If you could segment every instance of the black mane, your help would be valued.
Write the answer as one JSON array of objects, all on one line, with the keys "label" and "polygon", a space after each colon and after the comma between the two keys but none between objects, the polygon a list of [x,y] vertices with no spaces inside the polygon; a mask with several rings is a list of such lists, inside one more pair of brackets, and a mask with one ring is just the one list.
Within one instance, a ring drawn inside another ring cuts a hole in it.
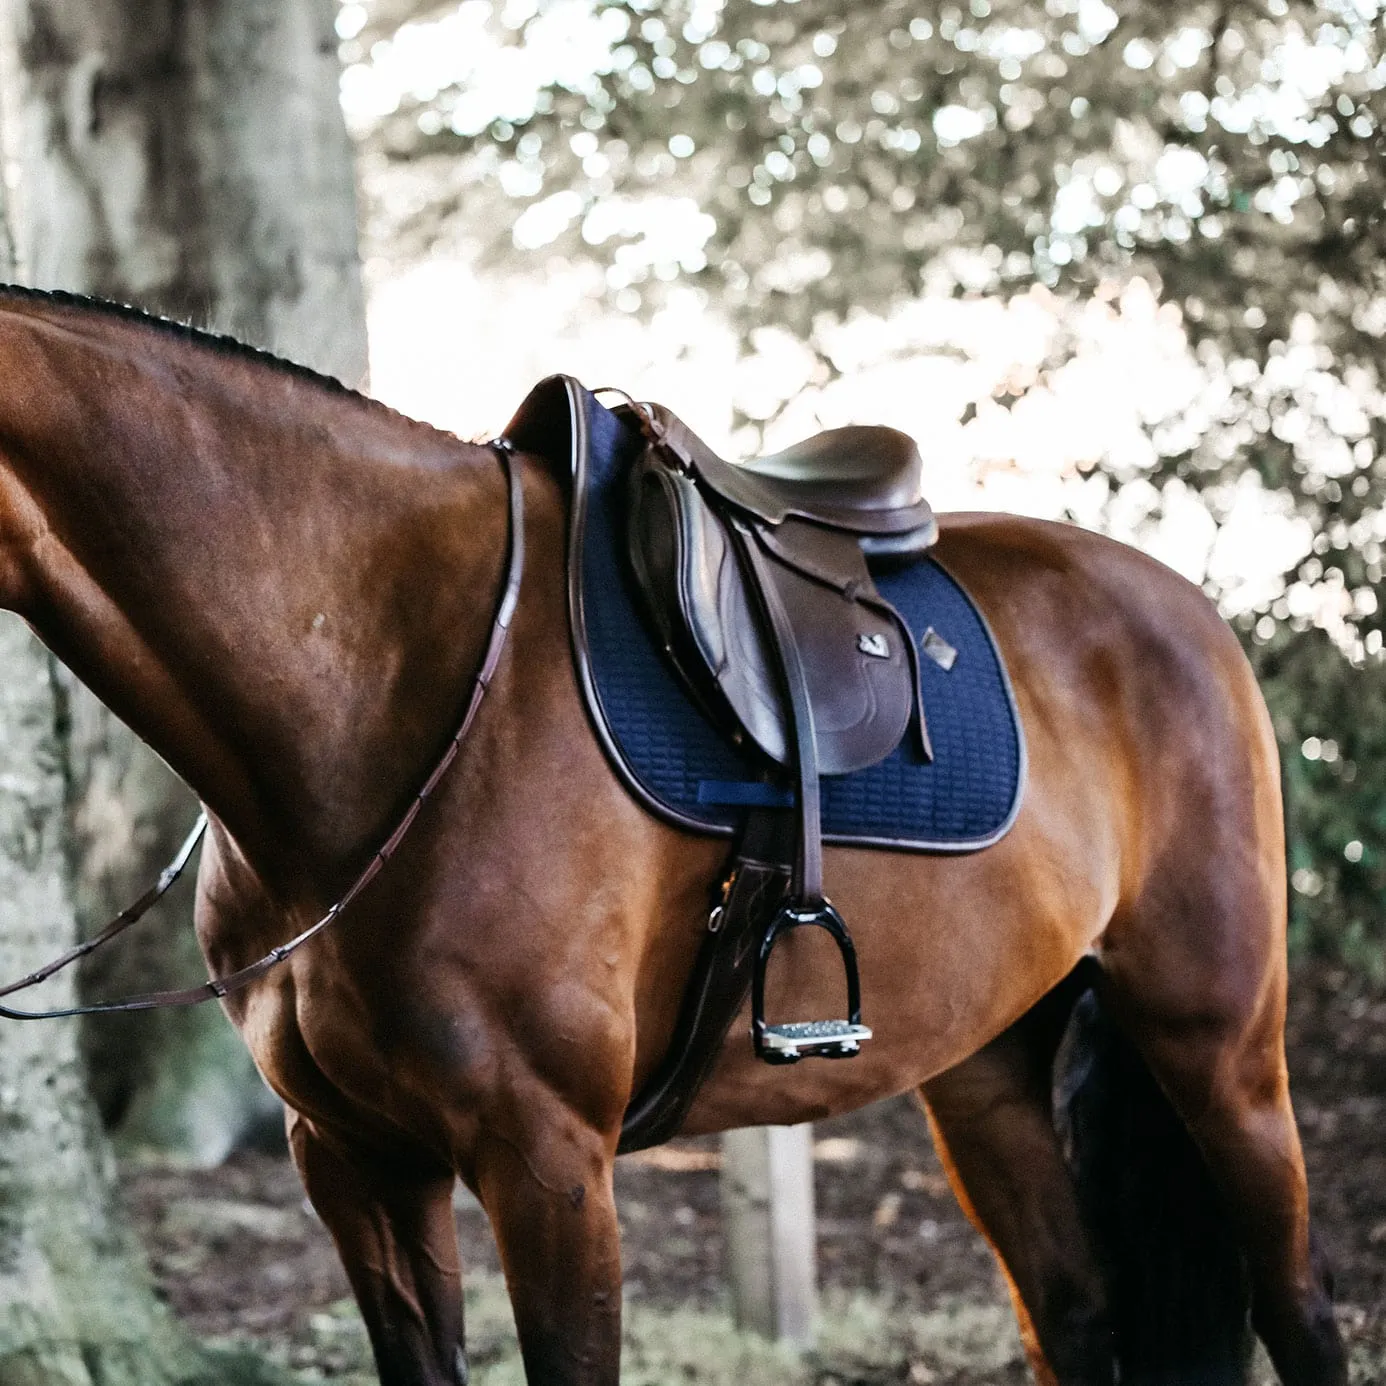
[{"label": "black mane", "polygon": [[135,306],[61,290],[42,290],[0,282],[0,298],[10,298],[83,310],[144,326],[165,336],[192,343],[227,357],[252,361],[314,384],[330,392],[388,412],[422,427],[430,427],[405,415],[345,384],[337,378],[244,342],[230,335],[209,331],[179,320],[149,313]]}]

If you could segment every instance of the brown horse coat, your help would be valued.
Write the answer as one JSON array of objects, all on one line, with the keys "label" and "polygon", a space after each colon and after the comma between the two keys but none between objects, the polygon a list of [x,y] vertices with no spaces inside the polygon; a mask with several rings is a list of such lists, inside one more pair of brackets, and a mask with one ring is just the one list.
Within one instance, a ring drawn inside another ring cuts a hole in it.
[{"label": "brown horse coat", "polygon": [[[1105,998],[1194,1135],[1238,1225],[1253,1279],[1256,1326],[1291,1386],[1346,1379],[1325,1294],[1310,1264],[1304,1175],[1284,1071],[1284,867],[1276,750],[1261,699],[1237,643],[1199,591],[1140,553],[1071,527],[972,514],[944,519],[938,554],[985,611],[1010,668],[1029,747],[1029,788],[1015,829],[993,850],[957,859],[829,849],[826,888],[853,926],[876,1039],[851,1063],[760,1066],[738,1024],[685,1129],[812,1120],[921,1085],[960,1193],[1004,1260],[1040,1378],[1068,1383],[1114,1380],[1100,1272],[1085,1244],[1023,1018],[1088,954],[1101,960]],[[0,598],[186,778],[213,818],[200,869],[196,928],[213,971],[235,970],[313,921],[366,862],[444,747],[478,663],[505,561],[506,488],[493,457],[299,371],[173,327],[59,298],[0,291]],[[477,1193],[494,1223],[531,1382],[615,1382],[621,1286],[611,1167],[625,1103],[663,1055],[725,848],[655,822],[623,792],[587,724],[567,650],[563,488],[536,460],[523,460],[529,564],[509,648],[470,739],[398,854],[340,924],[227,1007],[266,1078],[289,1105],[292,1148],[312,1199],[336,1239],[371,1332],[383,1382],[454,1383],[465,1379],[457,1258],[448,1200],[455,1173]],[[832,1010],[841,974],[813,939],[793,937],[777,955],[770,1005],[809,1015]]]}]

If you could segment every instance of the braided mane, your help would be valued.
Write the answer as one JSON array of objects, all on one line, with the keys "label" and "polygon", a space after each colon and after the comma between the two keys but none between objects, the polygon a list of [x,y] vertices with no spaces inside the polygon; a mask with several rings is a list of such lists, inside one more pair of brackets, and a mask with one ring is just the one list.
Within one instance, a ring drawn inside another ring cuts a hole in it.
[{"label": "braided mane", "polygon": [[161,335],[185,342],[228,358],[247,360],[307,382],[326,391],[447,436],[446,431],[410,418],[387,405],[345,384],[337,378],[244,342],[229,335],[203,329],[186,322],[150,313],[134,306],[61,290],[41,290],[18,285],[0,283],[0,302],[9,299],[77,310],[142,326]]}]

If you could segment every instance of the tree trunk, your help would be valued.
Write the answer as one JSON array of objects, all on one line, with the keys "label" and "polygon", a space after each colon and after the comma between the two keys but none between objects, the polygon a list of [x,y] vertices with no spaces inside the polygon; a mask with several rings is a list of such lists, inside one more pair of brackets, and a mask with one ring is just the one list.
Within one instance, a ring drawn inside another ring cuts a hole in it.
[{"label": "tree trunk", "polygon": [[[219,330],[359,383],[366,372],[364,309],[358,268],[352,154],[339,109],[334,0],[0,0],[0,90],[9,159],[21,172],[12,210],[19,272],[25,282],[118,299]],[[168,1146],[213,1163],[277,1110],[221,1016],[205,1009],[147,1019],[116,1018],[87,1027],[85,1043],[102,1112],[127,1140]],[[195,811],[187,791],[108,713],[80,690],[71,695],[70,777],[71,851],[78,913],[84,929],[98,925],[137,895],[175,850]],[[200,966],[188,932],[186,889],[148,922],[142,943],[83,972],[82,988],[89,994],[171,985]]]},{"label": "tree trunk", "polygon": [[360,384],[366,369],[364,314],[358,263],[352,154],[339,107],[334,0],[12,0],[7,0],[9,36],[4,89],[11,156],[21,168],[14,227],[21,269],[30,283],[134,300],[141,306],[226,332]]},{"label": "tree trunk", "polygon": [[[4,141],[0,138],[0,282],[11,280],[15,272],[16,264],[10,228],[10,219],[8,211],[8,192],[5,173],[4,158]],[[3,81],[3,68],[0,66],[0,81]]]},{"label": "tree trunk", "polygon": [[[114,1203],[108,1147],[86,1093],[76,1025],[72,1021],[0,1022],[0,1303],[0,1381],[7,1386],[162,1386],[282,1380],[246,1357],[204,1354],[189,1344],[154,1298],[140,1254]],[[5,615],[0,626],[0,785],[0,972],[6,977],[23,975],[72,944],[76,928],[63,851],[66,791],[61,740],[62,699],[53,680],[52,659],[18,619]],[[64,979],[44,988],[49,1005],[72,1004],[72,985]]]}]

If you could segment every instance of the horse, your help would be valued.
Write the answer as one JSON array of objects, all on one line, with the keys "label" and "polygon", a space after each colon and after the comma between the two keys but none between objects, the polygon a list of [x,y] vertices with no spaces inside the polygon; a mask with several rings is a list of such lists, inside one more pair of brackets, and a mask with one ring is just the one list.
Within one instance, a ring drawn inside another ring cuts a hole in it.
[{"label": "horse", "polygon": [[[1324,1270],[1311,1250],[1306,1184],[1284,1057],[1286,898],[1277,750],[1265,706],[1238,643],[1200,591],[1145,555],[1075,527],[984,513],[943,516],[937,552],[983,610],[1010,670],[1028,747],[1028,787],[1013,829],[988,851],[948,858],[829,847],[824,867],[831,896],[854,927],[876,1037],[851,1062],[762,1065],[740,1024],[729,1035],[682,1128],[689,1133],[818,1120],[897,1093],[919,1093],[955,1191],[1004,1267],[1036,1379],[1059,1386],[1152,1379],[1118,1361],[1119,1288],[1055,1120],[1055,1055],[1072,1043],[1075,995],[1095,995],[1147,1083],[1143,1100],[1175,1113],[1235,1237],[1255,1327],[1286,1386],[1339,1386],[1347,1377]],[[199,865],[194,925],[211,972],[231,974],[307,927],[359,877],[442,753],[486,650],[507,566],[510,502],[496,450],[436,431],[315,374],[197,330],[69,295],[0,290],[0,601],[165,758],[201,798],[211,823]],[[451,1191],[460,1178],[493,1225],[529,1382],[553,1386],[612,1386],[619,1378],[621,1271],[612,1171],[624,1110],[666,1052],[726,847],[662,823],[631,800],[588,725],[567,647],[564,480],[540,457],[510,458],[522,499],[528,562],[506,645],[456,760],[393,855],[337,924],[222,1003],[286,1110],[292,1159],[343,1260],[387,1386],[457,1386],[468,1378]],[[793,936],[777,952],[773,1004],[823,1015],[842,981],[811,940]]]}]

